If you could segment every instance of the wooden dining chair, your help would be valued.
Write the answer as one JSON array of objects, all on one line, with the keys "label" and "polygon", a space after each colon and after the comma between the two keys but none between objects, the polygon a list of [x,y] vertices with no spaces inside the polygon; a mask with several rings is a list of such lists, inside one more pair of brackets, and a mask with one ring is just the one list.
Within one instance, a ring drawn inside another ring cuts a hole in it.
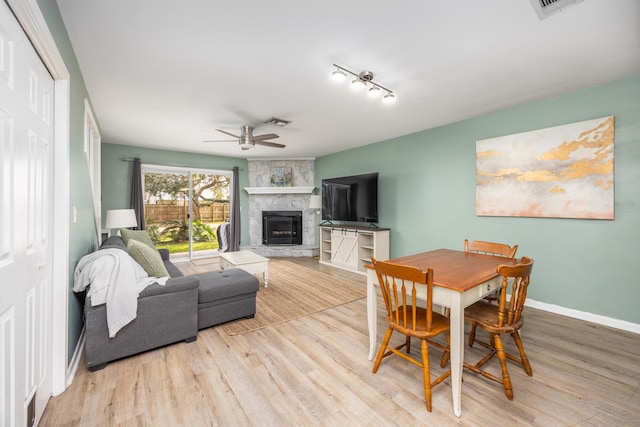
[{"label": "wooden dining chair", "polygon": [[[528,376],[532,376],[532,369],[525,352],[519,332],[523,324],[523,310],[534,260],[523,256],[518,264],[502,265],[497,268],[497,272],[502,276],[502,284],[499,294],[499,305],[492,304],[485,301],[479,301],[465,309],[465,320],[479,326],[490,334],[490,342],[485,342],[476,338],[475,333],[470,333],[468,343],[470,347],[476,342],[484,347],[489,349],[489,353],[474,365],[464,363],[464,367],[487,378],[503,384],[505,393],[509,400],[513,400],[513,389],[506,362],[507,358],[522,365]],[[502,374],[501,379],[481,368],[497,354],[499,360]],[[511,335],[519,352],[519,357],[506,353],[501,336],[506,334]],[[511,298],[507,299],[509,293]]]},{"label": "wooden dining chair", "polygon": [[[464,251],[466,252],[483,254],[514,259],[519,245],[510,246],[506,244],[474,240],[470,242],[467,238],[464,241]],[[486,301],[494,303],[498,301],[498,290],[484,297]],[[471,333],[475,335],[477,325],[474,323],[471,328]]]},{"label": "wooden dining chair", "polygon": [[482,241],[473,241],[469,242],[469,240],[465,238],[464,245],[464,251],[467,252],[484,254],[503,257],[510,258],[514,258],[519,245],[510,246],[506,244]]},{"label": "wooden dining chair", "polygon": [[[444,367],[449,357],[449,338],[450,324],[448,318],[432,311],[433,270],[429,268],[426,272],[414,267],[379,261],[372,257],[372,262],[376,272],[387,311],[387,319],[388,327],[373,366],[373,373],[376,373],[383,358],[394,354],[422,368],[425,398],[427,411],[431,412],[432,408],[431,401],[432,388],[451,375],[450,369],[431,382],[429,359],[429,345],[440,348],[443,352],[440,366]],[[410,343],[412,336],[421,340],[421,362],[409,355],[410,351]],[[395,347],[388,345],[394,330],[405,335],[405,341],[402,345]],[[446,347],[430,339],[440,334],[445,334],[447,342]],[[418,293],[424,296],[424,308],[418,306]],[[406,354],[400,351],[404,346],[406,350]]]}]

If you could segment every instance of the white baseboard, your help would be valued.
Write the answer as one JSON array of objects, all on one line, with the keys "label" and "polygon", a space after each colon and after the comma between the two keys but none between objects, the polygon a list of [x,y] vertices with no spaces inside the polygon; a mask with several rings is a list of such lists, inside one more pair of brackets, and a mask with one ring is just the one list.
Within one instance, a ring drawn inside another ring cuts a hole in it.
[{"label": "white baseboard", "polygon": [[72,383],[78,368],[84,347],[85,341],[85,328],[83,327],[76,347],[70,364],[67,369],[66,380],[66,384],[65,389],[69,387]]},{"label": "white baseboard", "polygon": [[537,301],[527,298],[525,304],[527,306],[545,311],[586,321],[635,333],[640,335],[640,324],[636,324],[631,322],[612,318],[596,314],[585,312],[556,305]]}]

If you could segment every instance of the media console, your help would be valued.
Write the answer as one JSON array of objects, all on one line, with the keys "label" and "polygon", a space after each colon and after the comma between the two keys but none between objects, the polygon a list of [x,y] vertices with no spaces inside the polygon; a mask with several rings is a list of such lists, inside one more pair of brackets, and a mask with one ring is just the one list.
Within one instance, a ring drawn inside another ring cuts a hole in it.
[{"label": "media console", "polygon": [[382,260],[389,260],[389,229],[384,228],[362,227],[339,225],[321,225],[319,236],[319,262],[361,274],[366,275],[364,265],[371,263],[371,257]]}]

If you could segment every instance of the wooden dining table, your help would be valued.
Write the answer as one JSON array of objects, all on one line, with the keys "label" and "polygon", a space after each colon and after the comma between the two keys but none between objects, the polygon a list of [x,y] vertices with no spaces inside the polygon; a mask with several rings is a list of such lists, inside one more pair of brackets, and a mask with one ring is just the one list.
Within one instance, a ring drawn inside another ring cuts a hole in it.
[{"label": "wooden dining table", "polygon": [[[446,249],[439,249],[389,260],[390,262],[417,267],[425,271],[431,267],[434,272],[433,303],[450,309],[451,382],[454,414],[458,417],[462,416],[461,394],[463,362],[464,358],[464,308],[500,288],[501,280],[496,268],[503,264],[514,264],[518,261],[513,259]],[[377,297],[379,284],[372,264],[367,264],[367,311],[369,335],[369,360],[373,360],[377,341]],[[425,300],[424,292],[420,297]]]}]

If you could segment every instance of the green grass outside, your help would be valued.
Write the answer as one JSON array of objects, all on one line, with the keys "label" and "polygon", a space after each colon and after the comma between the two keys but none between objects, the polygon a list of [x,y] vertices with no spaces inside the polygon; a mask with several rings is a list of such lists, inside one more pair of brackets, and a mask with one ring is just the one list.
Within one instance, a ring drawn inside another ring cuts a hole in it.
[{"label": "green grass outside", "polygon": [[[168,249],[170,253],[181,253],[188,252],[189,248],[188,242],[179,242],[175,243],[169,242],[163,242],[156,245],[157,248],[163,248]],[[212,242],[193,242],[193,251],[210,250],[214,249],[218,249],[218,241]]]}]

